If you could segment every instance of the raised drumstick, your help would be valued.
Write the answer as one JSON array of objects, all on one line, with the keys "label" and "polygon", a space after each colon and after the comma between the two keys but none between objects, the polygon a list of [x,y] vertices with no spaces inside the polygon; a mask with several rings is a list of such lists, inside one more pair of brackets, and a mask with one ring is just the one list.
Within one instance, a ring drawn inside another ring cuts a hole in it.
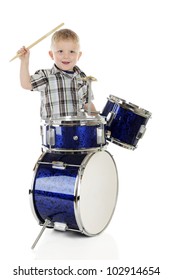
[{"label": "raised drumstick", "polygon": [[[43,40],[55,31],[60,28],[65,24],[63,23],[62,23],[56,27],[40,38],[26,48],[29,49],[30,49],[37,44]],[[21,55],[22,54],[17,54],[9,61],[11,62],[12,61]]]}]

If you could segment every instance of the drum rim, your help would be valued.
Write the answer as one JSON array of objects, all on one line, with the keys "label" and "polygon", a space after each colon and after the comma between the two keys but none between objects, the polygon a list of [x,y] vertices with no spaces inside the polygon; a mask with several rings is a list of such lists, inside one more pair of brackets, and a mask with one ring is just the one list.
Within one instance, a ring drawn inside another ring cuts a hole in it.
[{"label": "drum rim", "polygon": [[43,151],[46,152],[46,151],[52,153],[50,152],[57,153],[61,152],[63,153],[65,152],[73,154],[74,153],[86,153],[95,151],[104,150],[106,147],[107,149],[108,142],[107,144],[105,140],[105,144],[101,144],[97,147],[90,148],[86,149],[88,148],[74,149],[67,149],[55,148],[51,148],[51,149],[43,145],[42,146]]},{"label": "drum rim", "polygon": [[113,95],[109,95],[109,98],[108,99],[112,102],[116,104],[119,104],[119,106],[125,109],[127,109],[135,113],[136,114],[145,118],[150,118],[152,114],[152,113],[145,109],[140,107],[137,105],[130,102],[126,102],[126,100],[120,98]]},{"label": "drum rim", "polygon": [[136,146],[135,146],[128,144],[124,142],[122,142],[119,140],[113,137],[108,138],[106,139],[112,143],[114,143],[121,147],[131,150],[134,150],[138,147]]},{"label": "drum rim", "polygon": [[67,117],[63,117],[56,119],[58,120],[52,119],[42,120],[41,123],[41,125],[60,126],[73,126],[77,125],[82,126],[82,125],[91,126],[103,124],[106,124],[106,117],[98,114],[97,116],[85,116]]},{"label": "drum rim", "polygon": [[77,180],[76,178],[75,186],[74,191],[75,189],[74,196],[76,199],[74,202],[74,209],[76,220],[76,222],[80,231],[81,232],[86,235],[89,236],[94,236],[99,234],[105,230],[109,224],[114,214],[118,198],[119,188],[119,183],[118,172],[116,164],[114,159],[112,155],[106,150],[101,151],[99,152],[104,152],[109,154],[113,161],[114,166],[116,171],[117,179],[117,187],[115,200],[113,210],[112,208],[112,213],[108,220],[106,224],[102,229],[102,230],[97,233],[92,233],[88,232],[83,223],[80,214],[80,192],[82,179],[84,172],[85,168],[91,157],[95,155],[98,151],[92,152],[93,153],[88,153],[81,163],[81,165],[78,171]]},{"label": "drum rim", "polygon": [[126,100],[121,98],[114,95],[109,95],[109,98],[108,98],[111,102],[116,103],[116,100],[118,104],[121,104],[126,103]]}]

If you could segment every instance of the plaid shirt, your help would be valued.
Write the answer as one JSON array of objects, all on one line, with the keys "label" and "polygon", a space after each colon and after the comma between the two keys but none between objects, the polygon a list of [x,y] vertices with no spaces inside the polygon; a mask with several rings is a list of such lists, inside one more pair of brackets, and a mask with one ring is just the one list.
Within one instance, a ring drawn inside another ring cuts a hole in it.
[{"label": "plaid shirt", "polygon": [[[84,104],[88,102],[88,88],[89,90],[88,82],[82,80],[86,75],[78,68],[80,67],[75,66],[74,73],[66,72],[59,69],[55,65],[50,69],[39,70],[33,75],[31,75],[31,80],[32,90],[41,92],[41,106],[40,110],[41,118],[45,120],[49,118],[56,119],[60,117],[71,116],[76,116],[80,109],[84,107]],[[93,94],[92,97],[93,100]]]}]

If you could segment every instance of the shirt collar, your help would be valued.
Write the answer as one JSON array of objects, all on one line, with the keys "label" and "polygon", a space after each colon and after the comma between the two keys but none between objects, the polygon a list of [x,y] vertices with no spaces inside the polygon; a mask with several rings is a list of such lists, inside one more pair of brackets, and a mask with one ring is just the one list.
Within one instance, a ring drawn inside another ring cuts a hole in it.
[{"label": "shirt collar", "polygon": [[[51,70],[51,74],[56,74],[58,73],[66,76],[71,78],[71,74],[69,74],[60,69],[54,64]],[[82,72],[78,66],[76,66],[75,65],[74,70],[73,78],[77,76],[78,74],[83,76],[87,76],[83,73],[85,72]]]}]

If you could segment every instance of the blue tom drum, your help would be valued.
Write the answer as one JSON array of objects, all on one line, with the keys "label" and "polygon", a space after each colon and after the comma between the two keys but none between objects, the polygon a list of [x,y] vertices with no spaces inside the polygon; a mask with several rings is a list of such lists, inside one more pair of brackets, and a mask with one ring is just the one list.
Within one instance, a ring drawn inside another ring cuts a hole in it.
[{"label": "blue tom drum", "polygon": [[136,104],[128,103],[124,100],[120,98],[113,95],[110,95],[106,104],[101,114],[106,117],[107,121],[106,130],[106,139],[125,148],[134,150],[137,146],[139,139],[141,139],[144,134],[148,120],[151,116],[150,112],[137,106]]},{"label": "blue tom drum", "polygon": [[43,148],[51,150],[71,151],[76,150],[90,150],[99,148],[105,145],[105,126],[106,122],[104,117],[99,115],[95,116],[91,116],[73,117],[69,117],[61,118],[57,120],[53,120],[43,121],[41,125],[42,144]]},{"label": "blue tom drum", "polygon": [[66,230],[77,231],[88,236],[93,236],[103,231],[109,223],[113,215],[116,204],[118,192],[118,177],[116,165],[111,155],[105,150],[96,151],[87,153],[62,153],[58,152],[54,153],[46,152],[41,155],[35,166],[33,183],[30,191],[31,205],[34,215],[39,223],[43,225],[46,219],[50,221],[50,227],[51,227],[57,230]]}]

